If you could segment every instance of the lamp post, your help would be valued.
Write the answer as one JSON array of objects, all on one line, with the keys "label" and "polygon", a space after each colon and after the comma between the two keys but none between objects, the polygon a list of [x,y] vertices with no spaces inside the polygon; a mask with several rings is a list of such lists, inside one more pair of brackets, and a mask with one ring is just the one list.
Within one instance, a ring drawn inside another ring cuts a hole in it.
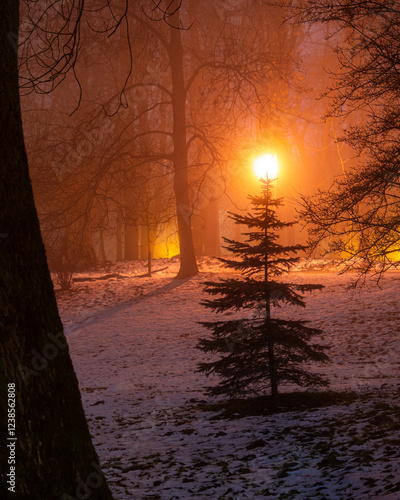
[{"label": "lamp post", "polygon": [[253,165],[255,171],[259,178],[267,180],[276,180],[278,171],[278,163],[276,154],[263,154],[254,159]]},{"label": "lamp post", "polygon": [[[269,264],[268,233],[268,213],[270,202],[270,182],[276,181],[278,170],[277,155],[267,154],[263,154],[255,159],[253,163],[254,169],[261,181],[266,181],[264,185],[265,207],[265,259],[264,266],[265,274],[264,278],[265,284],[265,312],[266,318],[265,325],[267,337],[268,351],[268,360],[271,377],[274,383],[271,382],[271,390],[272,400],[275,401],[278,393],[277,386],[277,371],[275,359],[274,346],[275,343],[271,329],[271,292],[269,278]],[[274,188],[276,191],[276,182]]]},{"label": "lamp post", "polygon": [[[260,177],[260,181],[266,181],[267,183],[264,189],[266,205],[265,208],[265,267],[265,283],[268,284],[268,231],[267,226],[269,199],[269,191],[270,193],[269,181],[276,181],[278,170],[278,163],[276,154],[265,153],[255,158],[253,164],[256,175]],[[270,295],[268,291],[266,291],[266,314],[267,322],[270,318]],[[276,183],[274,188],[276,191]]]}]

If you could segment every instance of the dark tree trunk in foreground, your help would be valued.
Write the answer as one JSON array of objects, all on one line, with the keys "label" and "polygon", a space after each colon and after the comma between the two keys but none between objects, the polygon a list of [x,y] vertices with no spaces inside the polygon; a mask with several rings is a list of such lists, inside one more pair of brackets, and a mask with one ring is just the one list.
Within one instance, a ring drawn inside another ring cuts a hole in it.
[{"label": "dark tree trunk in foreground", "polygon": [[[14,42],[18,31],[18,1],[4,0],[0,5],[0,107],[1,111],[0,128],[0,236],[0,333],[1,337],[0,354],[1,469],[1,498],[28,499],[83,498],[108,499],[112,498],[98,464],[98,459],[91,440],[82,406],[77,380],[72,365],[58,312],[43,245],[33,198],[23,137],[18,90],[17,59]],[[14,428],[14,410],[17,424]]]},{"label": "dark tree trunk in foreground", "polygon": [[186,132],[186,93],[184,81],[183,64],[183,52],[181,40],[181,30],[177,29],[179,26],[179,14],[177,11],[174,16],[174,27],[171,25],[170,32],[169,55],[171,65],[172,81],[173,132],[172,134],[174,147],[173,157],[174,167],[174,186],[177,208],[177,217],[180,248],[180,268],[177,278],[181,279],[198,274],[198,270],[195,256],[191,223],[191,208],[189,196],[188,166]]}]

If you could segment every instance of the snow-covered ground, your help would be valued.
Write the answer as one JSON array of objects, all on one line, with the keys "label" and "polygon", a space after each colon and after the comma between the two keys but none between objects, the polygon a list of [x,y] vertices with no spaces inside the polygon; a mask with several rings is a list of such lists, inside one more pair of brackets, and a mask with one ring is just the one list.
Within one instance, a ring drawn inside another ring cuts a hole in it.
[{"label": "snow-covered ground", "polygon": [[[289,317],[310,319],[311,325],[324,329],[322,341],[332,346],[330,353],[331,363],[316,368],[330,377],[332,390],[357,393],[344,402],[315,408],[279,412],[271,415],[216,419],[217,411],[204,411],[202,405],[217,401],[203,395],[205,387],[214,382],[196,371],[196,364],[208,357],[195,348],[198,338],[209,334],[197,322],[216,317],[198,303],[203,296],[202,281],[226,276],[226,270],[215,259],[201,259],[200,264],[201,274],[193,279],[173,281],[178,268],[178,259],[155,261],[154,268],[168,268],[150,278],[137,278],[146,271],[144,263],[118,263],[110,270],[121,277],[75,283],[72,291],[56,294],[93,439],[115,499],[263,499],[400,499],[400,387],[399,383],[400,345],[400,298],[398,293],[400,272],[387,273],[379,288],[373,286],[357,291],[346,291],[350,276],[339,276],[333,272],[294,271],[289,277],[292,282],[321,283],[325,288],[306,297],[306,309],[283,308],[275,313]],[[90,273],[95,277],[105,273]]]}]

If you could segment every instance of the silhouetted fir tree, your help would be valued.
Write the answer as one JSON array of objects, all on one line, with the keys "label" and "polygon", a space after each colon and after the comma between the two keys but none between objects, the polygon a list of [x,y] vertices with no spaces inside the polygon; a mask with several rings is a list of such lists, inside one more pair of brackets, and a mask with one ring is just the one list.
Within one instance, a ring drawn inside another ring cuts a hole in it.
[{"label": "silhouetted fir tree", "polygon": [[279,231],[294,224],[282,222],[277,217],[276,210],[282,203],[282,198],[276,199],[271,195],[272,181],[262,181],[262,196],[248,196],[254,208],[254,214],[241,215],[229,213],[236,224],[246,225],[250,231],[243,234],[248,237],[244,243],[225,238],[226,248],[234,254],[237,259],[219,258],[229,267],[242,273],[241,277],[205,283],[205,292],[216,297],[201,304],[218,313],[239,310],[248,311],[244,318],[233,320],[200,323],[212,331],[212,338],[201,338],[197,347],[205,352],[220,354],[224,356],[213,362],[199,363],[199,370],[209,375],[214,372],[222,379],[218,385],[208,388],[207,393],[214,395],[224,394],[230,396],[249,394],[259,394],[269,387],[273,400],[278,394],[278,386],[285,384],[295,384],[302,387],[327,386],[328,382],[324,377],[307,369],[303,364],[311,361],[324,362],[329,359],[325,352],[326,347],[310,342],[313,337],[322,333],[319,329],[308,327],[306,321],[287,320],[271,317],[271,305],[278,306],[283,303],[304,307],[303,293],[324,288],[317,284],[295,284],[277,281],[279,277],[287,273],[299,259],[296,254],[307,247],[301,245],[283,246],[277,242]]}]

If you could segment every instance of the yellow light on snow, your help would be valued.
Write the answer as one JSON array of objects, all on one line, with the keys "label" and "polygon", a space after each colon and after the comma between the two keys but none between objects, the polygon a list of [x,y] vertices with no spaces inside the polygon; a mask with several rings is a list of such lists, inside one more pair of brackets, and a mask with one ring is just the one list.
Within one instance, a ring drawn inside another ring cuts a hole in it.
[{"label": "yellow light on snow", "polygon": [[277,156],[272,154],[264,154],[259,156],[254,160],[253,164],[256,175],[260,178],[273,180],[277,178],[278,170],[278,165]]}]

